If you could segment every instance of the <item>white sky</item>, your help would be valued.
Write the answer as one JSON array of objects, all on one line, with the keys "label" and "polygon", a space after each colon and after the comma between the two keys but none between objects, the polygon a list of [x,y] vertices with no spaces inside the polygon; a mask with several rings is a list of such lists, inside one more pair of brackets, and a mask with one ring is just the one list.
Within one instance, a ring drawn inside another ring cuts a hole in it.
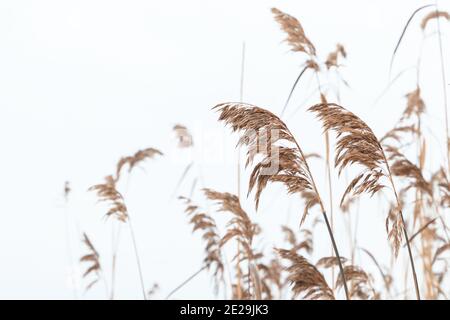
[{"label": "white sky", "polygon": [[[111,222],[102,220],[104,208],[95,205],[95,198],[86,189],[112,173],[119,158],[149,146],[160,148],[168,156],[145,164],[142,170],[137,169],[122,187],[133,219],[147,288],[157,281],[162,289],[157,297],[162,297],[201,266],[203,247],[198,237],[192,236],[181,206],[170,195],[187,162],[176,152],[172,126],[180,122],[192,129],[199,144],[224,131],[211,109],[216,103],[238,100],[242,42],[246,43],[244,101],[275,111],[280,111],[305,57],[289,52],[283,36],[269,10],[274,6],[298,18],[321,56],[325,57],[339,41],[347,48],[348,56],[343,73],[351,88],[342,88],[342,103],[362,117],[379,136],[393,125],[405,106],[404,94],[414,88],[415,71],[408,71],[375,106],[375,101],[387,84],[390,56],[407,18],[418,7],[429,3],[421,0],[379,1],[268,1],[264,0],[244,1],[120,1],[78,0],[32,1],[2,0],[0,4],[0,131],[2,156],[0,162],[0,192],[2,196],[0,232],[0,298],[73,298],[68,277],[71,269],[67,252],[65,214],[70,216],[70,246],[76,259],[84,252],[75,229],[87,231],[109,266]],[[442,105],[442,87],[436,37],[427,40],[423,56],[421,80],[428,108],[426,119],[429,133],[436,145],[443,140]],[[262,194],[262,211],[255,215],[252,199],[244,204],[250,215],[270,231],[264,235],[264,244],[269,247],[280,238],[278,227],[288,220],[294,228],[298,224],[300,207],[287,215],[288,199],[280,187]],[[376,198],[362,203],[359,229],[361,246],[367,247],[387,265],[388,249],[384,227],[385,213]],[[213,141],[212,153],[225,152],[227,163],[210,162],[200,166],[205,186],[232,193],[236,191],[234,136],[227,135],[227,140]],[[128,229],[123,228],[119,257],[117,298],[140,298],[140,291]],[[306,152],[323,152],[321,127],[303,108],[293,116],[286,119]],[[422,35],[419,27],[420,17],[407,33],[394,65],[393,75],[415,64]],[[177,294],[176,298],[212,298],[209,275],[203,274]],[[286,114],[290,116],[314,88],[305,76]],[[64,208],[62,192],[65,180],[71,181],[73,192],[68,208]],[[448,41],[449,23],[442,23],[448,79],[450,62]],[[443,160],[442,149],[430,147],[433,168]],[[105,298],[104,289],[100,283],[84,298]],[[317,237],[318,250],[330,246],[324,230]],[[348,252],[348,240],[343,232],[337,236],[344,256]],[[450,1],[439,0],[440,8],[450,11]],[[316,167],[318,177],[324,173],[319,162]],[[179,192],[189,193],[189,182]]]}]

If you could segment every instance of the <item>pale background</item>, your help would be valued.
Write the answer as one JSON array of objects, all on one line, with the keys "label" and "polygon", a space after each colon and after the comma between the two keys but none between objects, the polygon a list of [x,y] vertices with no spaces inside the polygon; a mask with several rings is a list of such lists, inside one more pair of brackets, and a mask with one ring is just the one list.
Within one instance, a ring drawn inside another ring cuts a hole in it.
[{"label": "pale background", "polygon": [[[203,141],[216,158],[201,157],[201,173],[205,186],[222,191],[236,192],[235,151],[236,137],[223,130],[211,109],[216,103],[238,100],[242,43],[246,43],[244,100],[276,112],[280,111],[305,57],[290,52],[269,9],[274,6],[299,18],[321,56],[325,57],[340,41],[349,53],[342,72],[351,89],[342,88],[342,103],[362,117],[380,135],[393,126],[405,106],[404,94],[414,89],[415,73],[409,70],[376,105],[376,100],[387,84],[390,56],[407,18],[418,7],[429,3],[421,0],[333,1],[318,0],[312,1],[121,1],[77,0],[33,1],[1,0],[0,5],[0,128],[1,144],[0,177],[1,209],[0,218],[0,298],[66,299],[75,297],[69,276],[80,275],[71,266],[67,240],[75,261],[85,251],[81,244],[79,231],[86,231],[98,248],[109,273],[111,222],[102,220],[104,209],[86,189],[112,173],[119,158],[149,146],[161,149],[167,157],[147,162],[122,185],[133,220],[147,288],[157,281],[161,289],[155,297],[161,298],[201,266],[203,247],[198,236],[192,236],[182,206],[170,196],[188,160],[177,151],[172,126],[180,122],[192,129],[199,149]],[[442,149],[436,147],[444,138],[442,87],[436,37],[428,39],[423,56],[422,84],[427,105],[426,129],[436,144],[429,147],[434,161],[427,166],[435,168],[444,160]],[[255,214],[252,199],[243,203],[251,217],[261,223],[265,232],[260,244],[269,249],[280,239],[279,225],[289,222],[292,227],[297,227],[302,209],[299,203],[289,200],[281,187],[271,187],[263,194],[260,213]],[[389,248],[384,227],[386,211],[381,197],[361,202],[358,233],[359,245],[369,249],[385,264],[389,264]],[[305,111],[308,101],[298,113],[291,115],[313,91],[315,85],[305,76],[287,111],[287,120],[306,152],[323,152],[320,124]],[[117,298],[142,298],[128,228],[123,228],[117,274]],[[415,64],[421,38],[420,17],[408,32],[394,64],[393,75]],[[176,294],[173,298],[214,298],[210,276],[205,272]],[[328,237],[322,225],[316,232],[317,258],[330,253]],[[84,298],[106,298],[102,283],[86,294],[82,294],[87,281],[78,281],[77,296]],[[450,71],[449,23],[442,22],[448,75]],[[348,256],[346,231],[339,221],[337,235],[343,256]],[[63,187],[68,179],[73,190],[68,206],[64,206]],[[398,260],[399,287],[403,288],[402,265],[406,257],[403,251]],[[324,180],[322,163],[312,166],[320,181]],[[345,180],[336,178],[336,199],[340,196]],[[179,192],[187,194],[193,177],[189,177]],[[360,264],[375,272],[369,260],[361,256]],[[450,11],[450,1],[439,0],[440,9]],[[195,199],[204,204],[203,199],[197,191]]]}]

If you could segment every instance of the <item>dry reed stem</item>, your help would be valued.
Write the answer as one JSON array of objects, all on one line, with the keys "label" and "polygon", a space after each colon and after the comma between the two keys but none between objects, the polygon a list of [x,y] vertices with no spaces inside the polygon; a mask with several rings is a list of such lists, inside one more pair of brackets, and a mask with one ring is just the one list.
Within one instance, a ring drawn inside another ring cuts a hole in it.
[{"label": "dry reed stem", "polygon": [[391,58],[389,70],[389,77],[390,77],[394,60],[394,59],[399,48],[403,38],[411,22],[416,15],[421,11],[427,8],[434,6],[434,4],[430,4],[421,7],[415,10],[410,16],[407,21],[397,42],[392,55]]},{"label": "dry reed stem", "polygon": [[434,18],[438,18],[436,19],[438,34],[439,52],[441,67],[441,74],[443,93],[445,122],[445,140],[443,140],[447,142],[447,175],[450,175],[450,145],[449,126],[447,96],[447,83],[445,71],[444,54],[443,52],[442,37],[440,26],[440,21],[439,17],[444,17],[449,21],[449,13],[445,12],[438,11],[437,0],[436,0],[435,13]]},{"label": "dry reed stem", "polygon": [[422,226],[409,238],[409,239],[410,244],[414,239],[424,231],[438,219],[439,218],[433,218],[427,222]]},{"label": "dry reed stem", "polygon": [[450,250],[450,243],[445,243],[445,244],[437,249],[432,260],[432,264],[434,264],[436,262],[440,255],[441,255],[445,252]]},{"label": "dry reed stem", "polygon": [[164,300],[166,300],[170,299],[173,295],[174,294],[187,284],[202,272],[207,269],[207,265],[205,265],[202,267],[194,273],[181,283],[175,288],[166,296]]},{"label": "dry reed stem", "polygon": [[[244,85],[245,67],[245,63],[246,45],[244,41],[242,45],[241,58],[241,63],[240,84],[240,88],[239,101],[243,103],[244,91]],[[241,151],[239,147],[237,150],[237,168],[236,166],[237,172],[237,196],[240,200],[241,194]],[[238,299],[242,299],[242,293],[240,273],[240,259],[238,259],[237,267],[238,273],[237,286],[236,290]],[[240,244],[238,241],[237,246],[237,252],[240,252]]]}]

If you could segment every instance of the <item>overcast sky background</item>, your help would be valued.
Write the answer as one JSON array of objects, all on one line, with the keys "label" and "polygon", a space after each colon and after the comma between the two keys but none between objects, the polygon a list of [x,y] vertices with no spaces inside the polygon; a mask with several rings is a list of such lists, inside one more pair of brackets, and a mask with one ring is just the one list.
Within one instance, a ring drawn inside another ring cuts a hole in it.
[{"label": "overcast sky background", "polygon": [[[1,0],[0,5],[0,131],[1,141],[0,178],[1,209],[0,238],[0,298],[68,299],[75,297],[69,276],[80,273],[71,267],[67,241],[75,261],[85,251],[81,244],[79,231],[87,232],[98,249],[109,273],[112,222],[103,220],[104,209],[86,189],[113,173],[118,158],[150,146],[161,149],[167,156],[145,163],[120,186],[125,195],[135,230],[147,289],[157,282],[161,288],[156,297],[162,297],[201,266],[203,247],[198,236],[192,236],[182,206],[170,195],[189,160],[178,150],[172,128],[175,123],[189,126],[199,149],[197,173],[203,177],[203,186],[236,193],[235,150],[236,136],[230,135],[210,109],[218,103],[239,100],[242,43],[246,42],[244,101],[279,113],[304,60],[301,54],[291,53],[269,9],[274,6],[298,18],[321,57],[325,58],[339,41],[349,52],[341,72],[351,88],[341,87],[341,103],[362,117],[379,136],[394,125],[405,106],[404,94],[415,88],[415,72],[410,68],[375,105],[376,100],[388,83],[390,57],[404,24],[413,10],[429,2],[421,0],[387,1],[326,0],[304,1],[173,1],[54,0],[31,1]],[[426,167],[435,169],[445,158],[441,146],[444,138],[442,86],[436,37],[430,37],[423,52],[421,82],[427,107],[426,128],[431,140],[429,150],[433,160]],[[261,245],[269,248],[280,239],[279,225],[286,223],[297,227],[302,206],[285,195],[282,188],[272,187],[262,195],[261,211],[255,214],[252,198],[243,204],[254,220],[260,222],[265,232]],[[324,152],[320,124],[305,111],[315,84],[306,76],[302,81],[286,113],[286,120],[306,152]],[[384,264],[389,264],[389,249],[384,226],[385,212],[378,198],[363,201],[359,223],[360,245],[370,249]],[[121,236],[117,274],[117,298],[141,298],[137,272],[128,229],[124,226]],[[419,25],[422,14],[408,31],[394,63],[393,75],[416,64],[422,34]],[[212,298],[213,294],[209,275],[205,272],[180,291],[174,298]],[[78,282],[77,297],[105,299],[105,291],[100,282],[92,291],[82,295],[86,281]],[[319,257],[330,251],[326,230],[319,227],[316,236]],[[442,22],[447,78],[450,74],[449,23]],[[71,181],[72,192],[68,205],[64,205],[63,190],[65,180]],[[343,255],[348,256],[347,239],[344,231],[337,234]],[[191,175],[178,193],[189,194]],[[323,165],[319,162],[312,167],[319,177],[323,176]],[[345,181],[335,178],[337,199]],[[450,1],[439,0],[440,9],[450,11]],[[399,255],[399,268],[407,257]],[[198,191],[195,200],[205,204]],[[374,266],[362,258],[369,271]],[[346,228],[338,222],[336,228]]]}]

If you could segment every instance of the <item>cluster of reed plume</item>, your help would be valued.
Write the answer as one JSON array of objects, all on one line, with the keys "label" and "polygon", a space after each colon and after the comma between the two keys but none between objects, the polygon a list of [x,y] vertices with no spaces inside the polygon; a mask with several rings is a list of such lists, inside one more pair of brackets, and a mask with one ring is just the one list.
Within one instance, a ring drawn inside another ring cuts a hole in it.
[{"label": "cluster of reed plume", "polygon": [[[241,135],[237,145],[246,151],[246,168],[251,168],[247,194],[253,193],[256,211],[266,186],[272,183],[284,184],[288,195],[302,199],[303,205],[299,230],[282,225],[281,230],[286,236],[285,248],[273,248],[270,256],[255,244],[263,233],[261,227],[252,221],[251,217],[241,205],[240,195],[212,190],[203,186],[203,199],[211,205],[200,206],[190,198],[197,187],[197,177],[193,180],[190,196],[178,198],[185,204],[185,211],[194,232],[200,234],[205,244],[205,257],[201,268],[167,295],[168,299],[201,272],[211,272],[217,290],[222,288],[229,299],[280,299],[287,298],[320,299],[384,299],[409,297],[408,292],[400,293],[391,269],[381,265],[371,251],[352,245],[350,258],[339,254],[342,243],[337,243],[333,221],[351,211],[360,214],[355,207],[359,196],[366,194],[371,196],[383,192],[389,202],[389,210],[385,213],[387,237],[391,245],[393,261],[401,250],[406,250],[409,260],[409,287],[414,289],[415,297],[430,299],[446,298],[449,293],[445,288],[447,264],[445,254],[450,248],[445,214],[450,207],[449,150],[447,107],[445,102],[446,163],[429,174],[425,174],[427,136],[422,130],[426,105],[421,95],[420,81],[406,96],[406,108],[394,128],[379,139],[366,122],[340,104],[339,92],[332,92],[321,83],[321,76],[331,72],[340,73],[341,61],[347,57],[347,52],[341,43],[323,61],[319,58],[316,48],[297,19],[275,8],[271,12],[287,36],[286,41],[292,50],[303,56],[304,64],[279,115],[260,107],[240,102],[219,104],[212,109],[219,113],[219,120]],[[317,103],[307,110],[316,116],[324,131],[324,158],[327,180],[327,190],[320,190],[308,163],[315,154],[307,154],[282,119],[289,106],[290,100],[303,75],[312,72],[317,82]],[[129,171],[147,159],[163,155],[158,149],[149,148],[118,160],[115,176],[108,176],[105,182],[92,187],[102,201],[108,202],[109,206],[106,216],[120,223],[132,223],[123,196],[116,188],[126,165]],[[80,261],[87,266],[83,277],[92,277],[86,288],[90,289],[100,279],[106,280],[98,253],[88,236],[83,234],[87,252]],[[449,14],[438,10],[436,6],[425,6],[415,11],[405,27],[392,57],[392,61],[407,29],[416,14],[428,10],[420,25],[425,37],[428,26],[434,21],[438,27],[437,40],[441,42],[439,21],[450,20]],[[323,222],[328,230],[327,239],[333,254],[312,262],[314,226],[318,222]],[[338,202],[334,200],[332,174],[354,174]],[[374,263],[380,274],[372,274],[355,264],[354,250],[362,250]],[[181,148],[194,148],[193,138],[188,129],[180,124],[173,127]],[[130,225],[144,299],[150,296],[159,288],[156,284],[146,289],[133,230]],[[229,223],[220,227],[215,218],[216,213],[226,213],[229,217]],[[196,163],[189,163],[177,184],[175,194],[184,178]],[[302,227],[310,216],[315,221],[309,229]],[[114,297],[114,274],[109,289],[110,298]],[[232,257],[225,258],[225,246],[234,253]],[[333,270],[333,278],[323,275],[326,270]],[[412,201],[414,205],[412,209],[404,204]],[[445,96],[445,73],[443,73],[444,89]],[[334,144],[334,167],[332,157]],[[276,163],[275,170],[269,166]]]}]

